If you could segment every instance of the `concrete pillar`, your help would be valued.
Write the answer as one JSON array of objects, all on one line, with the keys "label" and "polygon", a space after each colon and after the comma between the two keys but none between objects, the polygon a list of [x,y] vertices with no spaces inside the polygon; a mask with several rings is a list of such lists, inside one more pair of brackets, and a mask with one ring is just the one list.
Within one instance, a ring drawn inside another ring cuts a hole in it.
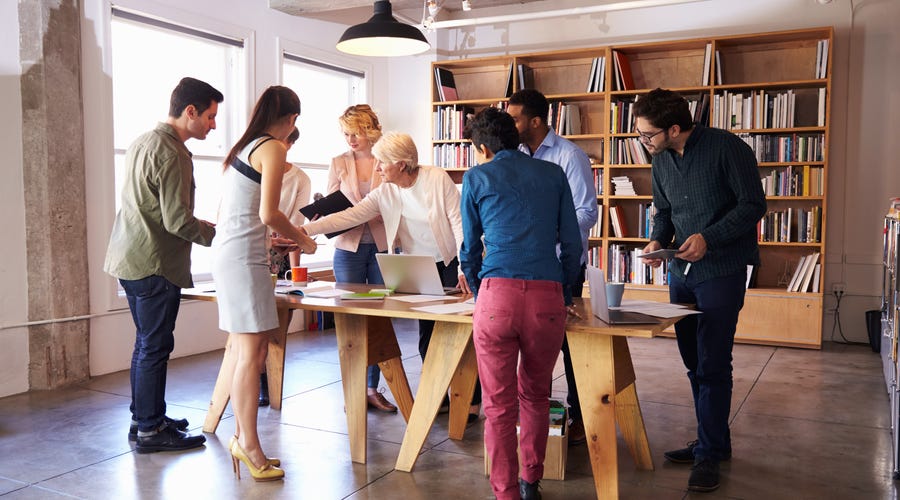
[{"label": "concrete pillar", "polygon": [[[19,0],[23,150],[27,263],[28,317],[30,322],[76,317],[89,314],[83,115],[81,79],[80,2],[76,0]],[[29,326],[29,390],[50,389],[85,380],[89,377],[89,320],[75,320]]]}]

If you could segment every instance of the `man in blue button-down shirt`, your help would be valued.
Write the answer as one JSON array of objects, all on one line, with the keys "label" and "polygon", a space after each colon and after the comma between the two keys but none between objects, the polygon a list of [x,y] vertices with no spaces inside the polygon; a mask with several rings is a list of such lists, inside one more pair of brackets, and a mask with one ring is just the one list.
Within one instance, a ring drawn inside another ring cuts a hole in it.
[{"label": "man in blue button-down shirt", "polygon": [[[690,442],[686,448],[664,452],[665,458],[674,463],[694,463],[687,487],[694,491],[712,491],[719,485],[719,462],[731,457],[730,431],[728,423],[733,382],[732,369],[732,351],[738,316],[744,301],[747,265],[759,265],[756,225],[765,212],[766,205],[754,152],[742,140],[730,132],[693,124],[687,102],[675,92],[657,88],[639,99],[633,107],[636,131],[652,158],[653,199],[657,210],[650,242],[643,250],[647,252],[670,246],[679,250],[669,267],[669,296],[672,303],[692,303],[704,314],[688,316],[675,324],[678,347],[691,384],[697,420],[697,440]],[[659,266],[662,261],[649,259],[650,266]]]},{"label": "man in blue button-down shirt", "polygon": [[[485,418],[484,440],[492,466],[490,479],[497,500],[539,499],[537,488],[542,475],[549,425],[548,415],[552,373],[565,333],[566,305],[571,304],[570,286],[579,273],[582,252],[574,205],[566,176],[554,163],[534,159],[517,150],[518,136],[512,117],[490,106],[478,114],[467,127],[466,136],[472,140],[480,165],[470,169],[463,177],[461,212],[464,238],[460,251],[460,265],[477,300],[473,320],[473,339],[482,387]],[[518,443],[522,462],[520,467],[517,452],[516,424],[518,420],[522,436]]]},{"label": "man in blue button-down shirt", "polygon": [[[597,198],[590,161],[586,153],[572,142],[556,134],[548,125],[549,103],[543,94],[533,89],[524,89],[513,94],[509,99],[507,111],[515,120],[521,143],[518,149],[536,158],[551,162],[560,166],[565,174],[572,194],[581,236],[582,254],[580,258],[581,270],[579,277],[572,285],[571,292],[574,297],[581,297],[585,278],[585,268],[588,252],[588,240],[591,229],[598,220]],[[579,444],[585,442],[585,435],[568,345],[565,340],[562,349],[568,393],[567,400],[572,421],[569,428],[569,445]]]}]

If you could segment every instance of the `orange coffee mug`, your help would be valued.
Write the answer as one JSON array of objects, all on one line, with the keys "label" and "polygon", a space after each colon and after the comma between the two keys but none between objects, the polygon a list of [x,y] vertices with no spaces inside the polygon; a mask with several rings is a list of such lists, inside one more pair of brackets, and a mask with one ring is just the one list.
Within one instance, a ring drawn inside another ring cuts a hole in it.
[{"label": "orange coffee mug", "polygon": [[308,279],[308,268],[304,267],[291,267],[290,270],[285,272],[285,279],[291,280],[294,286],[306,286]]}]

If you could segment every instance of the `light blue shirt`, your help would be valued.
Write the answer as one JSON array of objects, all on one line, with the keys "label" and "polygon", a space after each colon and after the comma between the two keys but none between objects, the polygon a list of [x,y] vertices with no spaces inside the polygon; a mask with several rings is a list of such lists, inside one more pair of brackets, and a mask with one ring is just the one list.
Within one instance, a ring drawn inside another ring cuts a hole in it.
[{"label": "light blue shirt", "polygon": [[587,263],[588,247],[588,240],[591,229],[596,223],[598,219],[598,208],[596,191],[590,161],[586,153],[572,142],[556,134],[551,128],[538,149],[532,153],[525,144],[520,144],[519,150],[536,158],[557,164],[562,168],[568,181],[573,198],[578,224],[581,235],[583,252],[581,258],[581,264]]}]

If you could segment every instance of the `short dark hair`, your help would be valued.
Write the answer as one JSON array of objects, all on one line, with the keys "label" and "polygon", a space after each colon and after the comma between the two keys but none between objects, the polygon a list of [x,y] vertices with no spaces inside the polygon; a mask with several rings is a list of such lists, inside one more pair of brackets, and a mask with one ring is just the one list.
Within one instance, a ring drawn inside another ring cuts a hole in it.
[{"label": "short dark hair", "polygon": [[530,118],[537,117],[546,122],[549,111],[549,103],[545,96],[540,92],[534,89],[523,89],[513,94],[508,101],[508,105],[522,105],[522,110],[524,115]]},{"label": "short dark hair", "polygon": [[207,83],[197,79],[189,77],[184,77],[180,81],[171,94],[170,101],[169,116],[177,119],[189,105],[193,105],[197,110],[201,114],[207,110],[213,101],[220,103],[224,101],[224,97],[222,93]]},{"label": "short dark hair", "polygon": [[678,92],[657,88],[638,99],[632,109],[634,116],[644,118],[658,128],[667,129],[674,125],[678,125],[683,130],[689,130],[693,128],[693,118],[686,100]]},{"label": "short dark hair", "polygon": [[509,149],[516,150],[519,143],[519,135],[513,118],[506,112],[493,107],[487,107],[476,114],[474,118],[470,119],[464,132],[464,139],[470,139],[475,146],[484,145],[494,153]]}]

